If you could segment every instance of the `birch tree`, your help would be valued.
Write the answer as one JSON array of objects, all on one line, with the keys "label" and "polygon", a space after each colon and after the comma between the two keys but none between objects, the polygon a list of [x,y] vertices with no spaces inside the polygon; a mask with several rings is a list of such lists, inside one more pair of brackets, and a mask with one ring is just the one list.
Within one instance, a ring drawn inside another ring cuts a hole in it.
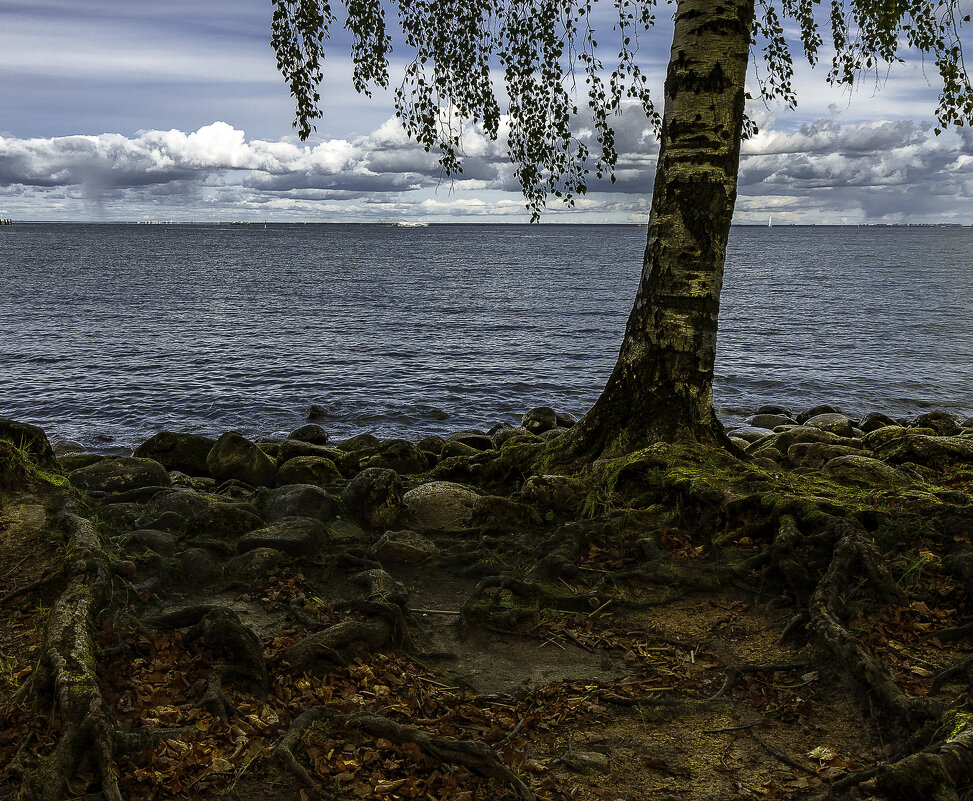
[{"label": "birch tree", "polygon": [[[588,458],[621,453],[661,440],[727,441],[714,412],[712,390],[719,305],[726,248],[735,201],[741,139],[752,129],[745,116],[747,67],[754,62],[756,90],[763,98],[794,106],[792,42],[797,42],[812,65],[828,47],[827,82],[850,87],[869,74],[882,75],[908,53],[925,60],[941,82],[937,130],[971,121],[973,93],[963,62],[959,0],[833,0],[824,12],[815,0],[680,0],[657,8],[653,0],[613,0],[610,30],[597,31],[597,0],[368,0],[347,0],[340,13],[352,39],[353,81],[358,92],[389,86],[389,55],[394,45],[411,56],[395,95],[396,112],[406,131],[427,150],[436,152],[447,176],[462,172],[460,121],[474,122],[495,139],[505,127],[509,156],[534,220],[551,196],[569,203],[586,191],[591,176],[613,180],[617,155],[611,121],[625,103],[636,103],[657,127],[660,145],[641,280],[614,371],[597,403],[559,443],[564,458]],[[306,139],[321,114],[318,86],[323,76],[325,40],[337,17],[327,0],[274,0],[273,39],[279,67],[297,103],[295,126]],[[673,37],[661,115],[639,60],[640,38],[673,9]],[[582,123],[595,131],[590,144],[575,133]]]}]

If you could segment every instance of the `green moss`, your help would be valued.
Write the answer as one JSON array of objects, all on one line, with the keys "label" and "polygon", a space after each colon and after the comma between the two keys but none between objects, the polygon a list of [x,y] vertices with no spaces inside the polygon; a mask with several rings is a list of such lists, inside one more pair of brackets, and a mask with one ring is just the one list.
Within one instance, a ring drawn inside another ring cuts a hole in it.
[{"label": "green moss", "polygon": [[0,440],[0,487],[11,487],[27,485],[39,482],[54,486],[64,486],[68,484],[67,477],[56,467],[52,469],[47,469],[38,464],[25,443],[18,444],[8,439]]}]

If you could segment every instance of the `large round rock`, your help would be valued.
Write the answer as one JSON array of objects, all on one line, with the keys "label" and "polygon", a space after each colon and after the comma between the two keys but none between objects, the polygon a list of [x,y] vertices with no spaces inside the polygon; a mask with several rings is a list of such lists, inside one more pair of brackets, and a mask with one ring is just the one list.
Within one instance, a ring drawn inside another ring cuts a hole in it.
[{"label": "large round rock", "polygon": [[236,479],[252,486],[273,486],[276,474],[276,467],[273,461],[256,445],[235,432],[228,432],[219,438],[207,456],[207,466],[210,474],[219,482]]},{"label": "large round rock", "polygon": [[286,485],[309,484],[324,486],[341,480],[342,476],[336,465],[329,459],[317,456],[298,456],[283,462],[278,469],[276,479],[277,486],[281,487]]},{"label": "large round rock", "polygon": [[317,485],[293,484],[278,489],[269,494],[263,502],[263,515],[268,522],[274,522],[286,517],[299,517],[312,518],[325,522],[332,520],[337,514],[337,504],[330,494]]},{"label": "large round rock", "polygon": [[419,530],[434,531],[449,531],[461,528],[470,524],[481,496],[462,485],[447,481],[434,481],[419,486],[405,494],[403,501],[408,521]]},{"label": "large round rock", "polygon": [[207,457],[215,442],[212,438],[197,434],[168,432],[164,431],[156,434],[136,448],[133,455],[137,457],[154,459],[160,463],[168,470],[177,470],[192,476],[208,476]]},{"label": "large round rock", "polygon": [[342,500],[349,513],[360,523],[368,528],[379,529],[387,529],[392,528],[402,512],[403,500],[403,486],[401,478],[395,471],[387,468],[373,467],[362,471],[347,484],[342,494]]},{"label": "large round rock", "polygon": [[84,490],[117,493],[144,487],[157,486],[170,486],[171,482],[165,467],[154,460],[134,457],[114,457],[101,460],[93,464],[75,470],[69,473],[69,479],[73,486]]}]

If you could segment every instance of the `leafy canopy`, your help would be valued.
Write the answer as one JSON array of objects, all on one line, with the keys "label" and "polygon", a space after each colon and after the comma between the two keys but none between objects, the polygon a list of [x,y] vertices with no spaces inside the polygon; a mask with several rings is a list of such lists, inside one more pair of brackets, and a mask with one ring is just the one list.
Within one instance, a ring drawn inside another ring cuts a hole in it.
[{"label": "leafy canopy", "polygon": [[[396,47],[407,54],[408,64],[394,95],[396,113],[408,134],[427,149],[437,151],[446,175],[461,174],[463,123],[478,124],[489,137],[497,139],[504,124],[510,158],[534,220],[551,194],[568,202],[585,193],[590,172],[613,181],[617,155],[611,120],[627,101],[636,103],[659,130],[661,118],[638,60],[640,38],[656,24],[656,0],[611,0],[609,34],[599,15],[610,0],[344,0],[343,24],[352,37],[353,85],[360,94],[389,86],[390,24],[396,28]],[[959,24],[970,20],[960,14],[960,0],[831,0],[827,14],[817,0],[757,0],[753,47],[763,58],[757,76],[761,97],[795,106],[791,44],[785,32],[798,35],[808,62],[816,64],[826,45],[822,31],[830,38],[828,83],[851,86],[870,73],[878,79],[909,50],[932,60],[943,83],[937,113],[940,129],[973,120],[973,91],[964,64]],[[305,140],[322,114],[318,89],[323,76],[324,43],[337,19],[328,0],[273,0],[272,40],[279,68],[296,102],[295,126]],[[576,133],[583,124],[594,132],[593,151]],[[601,41],[595,27],[604,29],[609,42]]]}]

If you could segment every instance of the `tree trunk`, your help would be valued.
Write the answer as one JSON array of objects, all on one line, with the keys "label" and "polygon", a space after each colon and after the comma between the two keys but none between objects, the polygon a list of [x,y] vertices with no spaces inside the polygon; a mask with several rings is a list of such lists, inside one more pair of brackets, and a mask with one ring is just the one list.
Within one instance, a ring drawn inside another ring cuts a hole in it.
[{"label": "tree trunk", "polygon": [[659,156],[641,281],[616,366],[597,404],[564,439],[567,458],[614,456],[662,440],[726,441],[713,409],[712,392],[719,302],[727,241],[735,200],[754,0],[679,0],[675,16],[674,37],[665,85],[665,102]]}]

